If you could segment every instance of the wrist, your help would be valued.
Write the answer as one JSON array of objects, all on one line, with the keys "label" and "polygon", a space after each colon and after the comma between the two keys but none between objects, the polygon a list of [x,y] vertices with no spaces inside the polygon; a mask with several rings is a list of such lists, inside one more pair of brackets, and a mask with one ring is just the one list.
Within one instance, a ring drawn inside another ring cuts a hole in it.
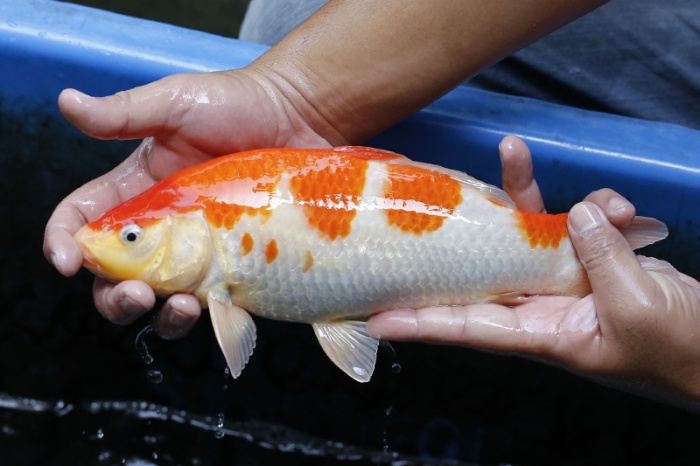
[{"label": "wrist", "polygon": [[326,116],[323,106],[316,103],[326,94],[300,70],[296,68],[293,60],[277,60],[266,54],[243,69],[232,71],[242,73],[251,79],[272,105],[279,128],[277,146],[285,146],[312,147],[322,145],[346,145],[349,141]]}]

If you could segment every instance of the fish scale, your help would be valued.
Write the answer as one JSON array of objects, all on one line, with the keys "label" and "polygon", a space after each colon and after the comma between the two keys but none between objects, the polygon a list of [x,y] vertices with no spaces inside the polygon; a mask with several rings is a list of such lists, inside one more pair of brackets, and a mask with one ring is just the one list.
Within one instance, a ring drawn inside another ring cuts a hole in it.
[{"label": "fish scale", "polygon": [[[83,251],[85,267],[110,281],[143,280],[162,297],[177,292],[193,293],[210,312],[215,332],[233,376],[238,377],[253,351],[257,332],[249,313],[272,319],[311,323],[324,351],[339,368],[358,381],[368,381],[374,369],[378,339],[366,332],[366,318],[391,309],[470,304],[481,302],[510,302],[520,295],[547,294],[582,296],[590,291],[586,274],[568,238],[566,216],[520,212],[504,192],[460,172],[417,162],[387,151],[356,146],[325,149],[264,149],[229,155],[177,173],[82,228],[75,236]],[[641,219],[626,237],[637,247],[665,237],[665,226],[653,219]]]}]

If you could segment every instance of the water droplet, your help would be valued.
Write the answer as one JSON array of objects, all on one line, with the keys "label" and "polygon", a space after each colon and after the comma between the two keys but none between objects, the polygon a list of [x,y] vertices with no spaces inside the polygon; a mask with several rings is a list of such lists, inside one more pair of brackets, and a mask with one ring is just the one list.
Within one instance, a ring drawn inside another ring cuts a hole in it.
[{"label": "water droplet", "polygon": [[105,434],[104,433],[103,429],[99,428],[97,431],[96,436],[97,439],[103,439]]},{"label": "water droplet", "polygon": [[392,372],[396,374],[400,373],[402,369],[402,366],[398,363],[393,363],[391,367]]},{"label": "water droplet", "polygon": [[73,410],[73,405],[69,403],[67,403],[61,400],[59,400],[55,405],[53,409],[54,413],[58,416],[60,417],[65,415],[69,413]]},{"label": "water droplet", "polygon": [[223,374],[224,379],[229,379],[231,376],[230,369],[227,367],[225,367]]},{"label": "water droplet", "polygon": [[153,452],[151,455],[151,457],[155,460],[157,460],[159,456],[157,452]]},{"label": "water droplet", "polygon": [[140,355],[146,364],[150,364],[154,361],[148,350],[145,340],[146,336],[152,332],[153,332],[153,325],[148,325],[139,332],[135,340],[135,346]]},{"label": "water droplet", "polygon": [[157,384],[161,383],[163,380],[163,376],[161,372],[157,370],[150,370],[146,373],[149,379],[152,383]]},{"label": "water droplet", "polygon": [[223,428],[224,426],[225,416],[224,418],[224,413],[219,413],[218,416],[215,434],[216,439],[221,439],[224,437],[225,433]]}]

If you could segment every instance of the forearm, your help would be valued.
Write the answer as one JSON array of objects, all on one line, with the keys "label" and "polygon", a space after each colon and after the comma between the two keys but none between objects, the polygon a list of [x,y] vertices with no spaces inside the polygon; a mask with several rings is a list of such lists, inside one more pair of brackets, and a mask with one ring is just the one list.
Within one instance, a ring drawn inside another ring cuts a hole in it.
[{"label": "forearm", "polygon": [[603,4],[607,0],[459,0],[419,1],[393,0],[339,0],[330,2],[253,64],[252,68],[261,71],[316,131],[334,144],[360,142],[426,105],[476,73],[553,30]]}]

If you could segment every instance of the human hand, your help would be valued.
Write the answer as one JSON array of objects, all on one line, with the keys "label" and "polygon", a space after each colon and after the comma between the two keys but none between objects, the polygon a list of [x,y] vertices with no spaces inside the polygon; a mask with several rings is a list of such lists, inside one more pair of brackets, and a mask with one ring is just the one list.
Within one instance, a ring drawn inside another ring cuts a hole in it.
[{"label": "human hand", "polygon": [[[390,311],[372,317],[369,322],[369,332],[384,339],[422,341],[460,345],[499,353],[519,355],[556,365],[616,387],[689,408],[698,409],[700,398],[700,282],[680,273],[667,263],[655,259],[636,256],[618,229],[628,225],[634,217],[635,209],[629,202],[611,190],[601,190],[593,193],[572,208],[569,217],[570,237],[590,279],[593,293],[583,298],[559,296],[534,296],[521,305],[510,307],[492,304]],[[509,136],[501,145],[504,186],[520,208],[532,211],[543,211],[542,199],[533,178],[529,151],[522,141]]]},{"label": "human hand", "polygon": [[[136,150],[115,169],[83,186],[71,194],[58,205],[46,227],[44,243],[45,256],[66,277],[76,274],[82,263],[82,252],[72,236],[82,225],[93,220],[110,208],[134,196],[175,171],[220,155],[258,147],[325,147],[331,144],[310,126],[284,92],[257,70],[249,68],[225,72],[175,75],[144,86],[103,98],[93,98],[69,89],[62,92],[59,98],[59,105],[65,117],[75,126],[90,136],[101,139],[125,139],[146,138]],[[125,324],[133,321],[155,305],[156,298],[152,289],[143,282],[127,281],[115,285],[97,277],[93,287],[96,308],[110,321]],[[178,294],[167,299],[154,318],[154,327],[161,336],[172,338],[183,336],[191,329],[201,313],[199,302],[192,295]]]}]

